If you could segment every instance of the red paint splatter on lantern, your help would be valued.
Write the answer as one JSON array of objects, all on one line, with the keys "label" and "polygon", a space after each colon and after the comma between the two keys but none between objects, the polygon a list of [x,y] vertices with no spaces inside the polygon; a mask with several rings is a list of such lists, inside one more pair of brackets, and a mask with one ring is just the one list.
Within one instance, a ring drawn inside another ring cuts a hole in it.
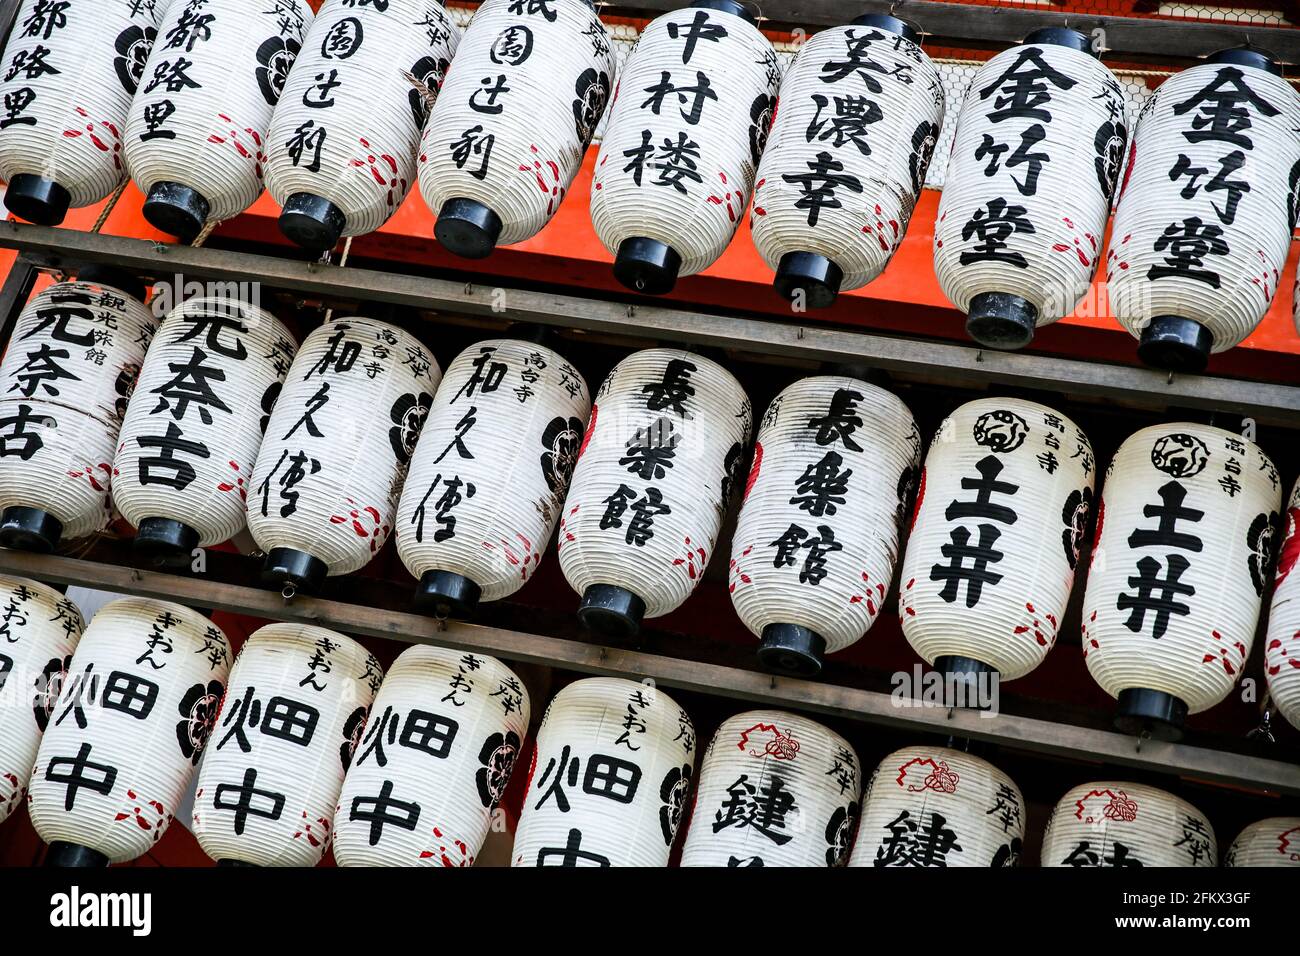
[{"label": "red paint splatter on lantern", "polygon": [[325,817],[318,817],[313,820],[309,818],[305,809],[301,815],[301,821],[298,825],[298,830],[293,834],[292,839],[296,840],[304,837],[312,847],[322,847],[330,840],[331,820]]},{"label": "red paint splatter on lantern", "polygon": [[764,454],[764,450],[761,442],[756,442],[754,455],[750,470],[746,480],[742,498],[742,503],[747,500],[760,472]]},{"label": "red paint splatter on lantern", "polygon": [[1107,271],[1108,281],[1113,281],[1115,267],[1124,272],[1130,268],[1129,262],[1121,257],[1123,252],[1123,248],[1133,238],[1131,233],[1124,236],[1120,242],[1118,251],[1113,247],[1108,251],[1107,258]]},{"label": "red paint splatter on lantern", "polygon": [[1085,661],[1091,649],[1099,649],[1099,645],[1097,639],[1090,634],[1090,625],[1095,624],[1097,617],[1097,611],[1094,610],[1088,619],[1081,624],[1081,631],[1083,650],[1083,656]]},{"label": "red paint splatter on lantern", "polygon": [[569,543],[576,541],[576,537],[573,531],[568,528],[568,520],[578,513],[580,505],[574,505],[567,514],[561,517],[559,529],[559,538],[557,542],[557,551],[561,550]]},{"label": "red paint splatter on lantern", "polygon": [[350,524],[351,530],[359,537],[368,539],[371,553],[377,552],[386,540],[390,527],[383,519],[382,515],[375,507],[358,505],[350,496],[344,499],[351,508],[346,515],[332,515],[329,520],[333,524],[339,525]]},{"label": "red paint splatter on lantern", "polygon": [[101,462],[96,465],[89,465],[79,470],[71,470],[66,473],[68,477],[77,480],[84,479],[95,492],[103,492],[107,490],[110,480],[110,475],[115,474],[110,463]]},{"label": "red paint splatter on lantern", "polygon": [[870,584],[870,574],[864,570],[861,574],[864,590],[863,594],[853,594],[848,603],[853,604],[865,603],[869,614],[874,617],[877,613],[879,607],[883,606],[884,599],[886,594],[886,588],[884,582],[878,582],[874,585]]},{"label": "red paint splatter on lantern", "polygon": [[117,125],[107,120],[91,120],[90,115],[83,107],[73,107],[82,124],[76,127],[63,130],[62,135],[66,138],[78,138],[85,136],[99,152],[112,153],[115,169],[119,170],[123,169],[122,152],[122,135]]},{"label": "red paint splatter on lantern", "polygon": [[[1220,663],[1227,675],[1235,675],[1244,664],[1247,653],[1247,646],[1240,641],[1226,641],[1218,630],[1212,630],[1211,635],[1217,644],[1211,645],[1211,651],[1204,654],[1202,663]],[[1236,650],[1236,659],[1234,662],[1232,652]]]},{"label": "red paint splatter on lantern", "polygon": [[927,477],[926,469],[923,467],[919,477],[916,497],[909,525],[909,535],[914,528],[915,523],[925,497]]},{"label": "red paint splatter on lantern", "polygon": [[[431,831],[439,845],[436,850],[427,849],[420,852],[419,859],[427,859],[437,857],[443,867],[465,867],[474,865],[474,856],[469,854],[467,844],[460,840],[448,839],[440,827],[433,827]],[[454,853],[455,857],[448,855]]]},{"label": "red paint splatter on lantern", "polygon": [[598,414],[598,405],[593,403],[589,419],[575,462],[580,460],[587,447],[590,442],[597,424]]},{"label": "red paint splatter on lantern", "polygon": [[729,593],[734,593],[739,585],[752,583],[752,579],[743,569],[741,562],[753,552],[755,546],[751,545],[743,550],[738,558],[732,558],[729,562]]},{"label": "red paint splatter on lantern", "polygon": [[255,174],[260,183],[264,177],[263,167],[268,158],[264,150],[263,137],[258,131],[250,127],[239,128],[234,120],[222,112],[217,116],[230,127],[224,135],[214,133],[209,135],[208,141],[215,144],[228,144],[242,157],[251,161],[254,165]]},{"label": "red paint splatter on lantern", "polygon": [[218,483],[217,490],[228,493],[237,490],[242,500],[247,500],[247,485],[246,480],[242,474],[241,469],[237,462],[233,460],[229,460],[228,465],[235,474],[233,481],[226,481]]},{"label": "red paint splatter on lantern", "polygon": [[152,842],[157,843],[174,817],[168,812],[160,801],[142,799],[134,789],[128,789],[125,794],[132,803],[130,810],[116,813],[114,822],[131,821],[140,829],[152,833]]},{"label": "red paint splatter on lantern", "polygon": [[1039,646],[1050,647],[1054,645],[1057,634],[1058,622],[1055,615],[1048,613],[1042,614],[1040,621],[1039,613],[1031,602],[1026,602],[1025,607],[1029,615],[1029,623],[1016,626],[1013,630],[1013,634],[1018,635],[1032,632],[1035,639]]},{"label": "red paint splatter on lantern", "polygon": [[486,550],[495,552],[499,550],[501,554],[508,563],[519,570],[521,579],[526,581],[530,572],[540,563],[541,553],[534,550],[532,542],[523,534],[517,532],[515,536],[518,542],[518,546],[504,538],[498,539],[500,545],[485,541],[481,544]]},{"label": "red paint splatter on lantern", "polygon": [[912,604],[914,596],[912,592],[916,579],[911,577],[900,591],[899,598],[899,615],[900,623],[904,621],[905,617],[916,617],[917,613]]},{"label": "red paint splatter on lantern", "polygon": [[1271,639],[1265,649],[1265,665],[1269,676],[1277,676],[1285,665],[1300,670],[1300,630],[1297,630],[1289,639],[1275,638]]},{"label": "red paint splatter on lantern", "polygon": [[729,221],[734,223],[742,210],[741,203],[744,195],[740,189],[731,189],[726,174],[719,171],[718,175],[723,187],[718,191],[721,195],[711,194],[707,197],[706,201],[712,204],[725,207]]},{"label": "red paint splatter on lantern", "polygon": [[895,219],[885,220],[882,208],[879,204],[875,204],[873,212],[875,219],[874,225],[870,224],[862,226],[861,232],[875,237],[880,248],[884,252],[891,255],[896,248],[902,237],[902,230],[899,222]]},{"label": "red paint splatter on lantern", "polygon": [[1290,508],[1287,513],[1288,527],[1279,555],[1276,576],[1276,585],[1280,586],[1300,559],[1300,508]]},{"label": "red paint splatter on lantern", "polygon": [[759,193],[768,180],[765,176],[755,184],[754,199],[750,220],[751,229],[755,221],[755,217],[762,217],[767,215],[766,211],[761,205],[759,199]]},{"label": "red paint splatter on lantern", "polygon": [[1073,233],[1072,243],[1057,242],[1053,246],[1054,251],[1074,254],[1083,267],[1090,267],[1094,264],[1096,255],[1098,251],[1098,240],[1094,234],[1086,230],[1081,231],[1069,217],[1062,217],[1061,220]]},{"label": "red paint splatter on lantern", "polygon": [[540,191],[548,196],[547,216],[552,215],[561,203],[566,191],[562,180],[560,168],[555,161],[543,158],[536,145],[531,145],[530,150],[533,155],[530,165],[521,164],[517,167],[521,172],[532,173]]},{"label": "red paint splatter on lantern", "polygon": [[375,152],[368,140],[359,136],[358,141],[367,153],[362,157],[354,158],[349,161],[350,167],[366,169],[376,184],[387,189],[386,201],[389,208],[394,208],[405,195],[409,184],[405,177],[399,176],[398,160],[389,154]]},{"label": "red paint splatter on lantern", "polygon": [[1250,281],[1261,290],[1266,305],[1270,303],[1280,284],[1280,273],[1278,269],[1270,264],[1263,250],[1256,249],[1256,254],[1260,262],[1260,271]]},{"label": "red paint splatter on lantern", "polygon": [[707,563],[706,550],[702,547],[692,544],[691,538],[688,536],[683,539],[683,556],[674,559],[672,564],[675,568],[685,566],[689,579],[696,580],[698,576],[702,575]]}]

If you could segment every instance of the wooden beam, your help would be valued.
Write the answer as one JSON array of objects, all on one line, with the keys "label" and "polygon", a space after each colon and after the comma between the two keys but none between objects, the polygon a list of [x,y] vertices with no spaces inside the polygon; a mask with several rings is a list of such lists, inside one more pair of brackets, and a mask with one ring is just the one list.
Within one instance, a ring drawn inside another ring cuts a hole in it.
[{"label": "wooden beam", "polygon": [[518,321],[616,335],[635,340],[726,348],[811,363],[828,362],[851,363],[906,375],[938,377],[951,386],[981,388],[990,384],[1068,392],[1140,408],[1162,410],[1172,406],[1248,416],[1263,425],[1300,429],[1300,387],[1204,375],[1177,375],[1144,368],[1078,360],[1033,353],[986,351],[974,346],[858,331],[816,322],[783,321],[692,311],[640,299],[636,304],[550,292],[494,286],[338,266],[203,247],[197,248],[8,221],[0,222],[0,248],[16,249],[44,267],[73,270],[83,263],[111,263],[143,276],[169,280],[177,273],[196,279],[261,283],[265,286],[343,302],[381,303],[488,318],[495,322]]},{"label": "wooden beam", "polygon": [[50,555],[40,555],[0,549],[0,573],[23,575],[56,584],[82,586],[176,602],[274,620],[314,624],[356,635],[447,647],[591,674],[653,681],[664,686],[770,706],[784,707],[918,732],[960,736],[1053,756],[1098,761],[1165,775],[1179,776],[1300,796],[1300,765],[1253,755],[1137,739],[1111,732],[1006,714],[984,716],[972,711],[901,705],[888,694],[776,676],[748,670],[498,628],[437,621],[423,616],[306,597],[286,601],[278,592],[208,580]]}]

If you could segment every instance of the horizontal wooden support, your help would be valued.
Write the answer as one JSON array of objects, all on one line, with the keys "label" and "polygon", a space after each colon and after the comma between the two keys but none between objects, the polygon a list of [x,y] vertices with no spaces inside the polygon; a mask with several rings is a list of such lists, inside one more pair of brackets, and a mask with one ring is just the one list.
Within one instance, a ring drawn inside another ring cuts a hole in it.
[{"label": "horizontal wooden support", "polygon": [[784,707],[918,732],[961,736],[1037,753],[1103,762],[1160,774],[1180,776],[1291,795],[1300,795],[1300,765],[1249,755],[1185,745],[1138,740],[1121,734],[1007,714],[985,717],[971,711],[900,705],[888,694],[783,677],[735,668],[493,627],[440,622],[424,616],[300,596],[287,601],[277,592],[205,579],[49,555],[39,555],[0,549],[0,573],[23,575],[56,584],[83,586],[275,620],[320,625],[350,634],[441,646],[493,655],[508,660],[540,664],[588,674],[621,677],[769,706]]},{"label": "horizontal wooden support", "polygon": [[[913,23],[936,41],[972,41],[985,44],[1016,44],[1035,29],[1053,26],[1067,26],[1097,38],[1103,50],[1117,54],[1192,59],[1246,43],[1273,53],[1282,63],[1300,63],[1300,31],[1289,27],[1063,13],[1044,6],[996,6],[928,0],[856,0],[850,4],[837,0],[752,0],[747,4],[775,26],[813,30],[846,23],[865,13],[889,13]],[[613,7],[648,11],[654,15],[683,7],[685,0],[631,0]]]},{"label": "horizontal wooden support", "polygon": [[1262,424],[1300,429],[1300,387],[1212,376],[1175,375],[1137,367],[1078,360],[1034,353],[998,352],[952,343],[862,332],[815,322],[777,321],[687,310],[642,299],[635,304],[551,292],[509,288],[307,262],[226,250],[182,246],[4,221],[0,223],[0,248],[16,249],[33,261],[50,268],[73,268],[86,262],[112,263],[142,275],[170,281],[175,273],[202,280],[257,283],[305,295],[355,303],[391,303],[412,308],[492,318],[495,322],[522,321],[644,340],[717,347],[811,363],[838,362],[879,368],[889,372],[938,379],[951,386],[980,388],[993,384],[1091,396],[1134,407],[1161,410],[1171,406],[1247,416]]}]

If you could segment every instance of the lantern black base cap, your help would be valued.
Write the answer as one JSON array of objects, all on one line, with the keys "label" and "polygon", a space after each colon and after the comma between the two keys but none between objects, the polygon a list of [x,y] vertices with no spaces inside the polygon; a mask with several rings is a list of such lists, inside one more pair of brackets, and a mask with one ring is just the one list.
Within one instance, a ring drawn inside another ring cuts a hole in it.
[{"label": "lantern black base cap", "polygon": [[1205,326],[1194,320],[1176,316],[1155,316],[1141,333],[1137,351],[1139,359],[1146,365],[1174,372],[1199,373],[1206,367],[1213,344],[1213,335]]},{"label": "lantern black base cap", "polygon": [[124,270],[103,264],[91,264],[82,268],[76,275],[77,281],[94,283],[109,286],[125,293],[139,300],[143,300],[146,291],[144,282],[138,277]]},{"label": "lantern black base cap", "polygon": [[261,865],[231,858],[224,858],[216,861],[216,867],[238,867],[259,868]]},{"label": "lantern black base cap", "polygon": [[1171,742],[1180,740],[1183,735],[1183,727],[1188,711],[1188,706],[1184,701],[1169,693],[1143,688],[1127,688],[1119,693],[1114,725],[1121,732],[1135,736],[1146,736],[1156,740]]},{"label": "lantern black base cap", "polygon": [[308,193],[296,193],[289,196],[284,204],[278,222],[281,232],[294,243],[312,252],[322,253],[335,247],[339,241],[347,224],[346,215],[337,205],[322,197]]},{"label": "lantern black base cap", "polygon": [[107,867],[110,861],[108,856],[89,847],[61,841],[56,841],[49,844],[44,863],[45,868],[100,868]]},{"label": "lantern black base cap", "polygon": [[945,699],[945,705],[975,710],[988,708],[992,703],[992,695],[982,696],[980,684],[986,682],[991,683],[998,680],[999,673],[996,668],[976,659],[959,655],[943,655],[935,658],[933,669],[951,679],[953,684],[961,684],[965,687],[957,694],[957,687],[952,687],[956,695],[952,700]]},{"label": "lantern black base cap", "polygon": [[481,595],[481,588],[468,577],[448,571],[430,570],[422,576],[415,593],[414,606],[418,611],[447,618],[466,619],[473,617]]},{"label": "lantern black base cap", "polygon": [[290,548],[273,548],[266,557],[261,576],[264,583],[280,586],[287,590],[311,594],[318,591],[328,575],[328,564],[308,553]]},{"label": "lantern black base cap", "polygon": [[629,638],[637,634],[645,613],[645,603],[641,598],[629,590],[614,585],[596,584],[588,587],[585,591],[577,614],[581,622],[592,631],[610,638]]},{"label": "lantern black base cap", "polygon": [[176,182],[164,181],[153,184],[142,208],[143,215],[149,223],[159,230],[179,238],[185,242],[192,242],[202,230],[210,213],[210,202],[195,189]]},{"label": "lantern black base cap", "polygon": [[1023,45],[1049,45],[1066,47],[1093,56],[1098,56],[1100,52],[1094,49],[1092,39],[1088,36],[1071,28],[1059,26],[1041,28],[1033,31],[1023,40]]},{"label": "lantern black base cap", "polygon": [[910,24],[898,18],[888,14],[865,14],[852,20],[850,25],[859,26],[869,26],[899,35],[915,43],[919,42],[917,30]]},{"label": "lantern black base cap", "polygon": [[822,671],[826,644],[824,638],[814,631],[801,625],[776,623],[767,625],[763,629],[757,654],[760,663],[765,669],[801,677],[815,677]]},{"label": "lantern black base cap", "polygon": [[691,8],[710,9],[729,13],[739,17],[752,24],[757,24],[757,19],[754,13],[737,0],[695,0],[690,4]]},{"label": "lantern black base cap", "polygon": [[486,258],[493,252],[503,227],[502,221],[496,213],[486,205],[475,200],[460,198],[453,198],[445,201],[439,212],[434,230],[436,239],[447,250],[463,258],[474,259]]},{"label": "lantern black base cap", "polygon": [[62,522],[55,516],[40,509],[23,506],[9,506],[0,513],[0,545],[12,549],[40,553],[51,553],[58,547],[63,528]]},{"label": "lantern black base cap", "polygon": [[1013,350],[1023,348],[1032,341],[1037,324],[1038,308],[1025,299],[1009,293],[989,292],[976,295],[970,300],[966,325],[966,331],[971,338],[983,347],[1001,350]]},{"label": "lantern black base cap", "polygon": [[808,252],[791,252],[783,255],[779,262],[773,284],[777,291],[788,300],[794,300],[798,292],[802,291],[807,308],[824,308],[834,304],[844,277],[840,267],[827,257]]},{"label": "lantern black base cap", "polygon": [[662,241],[641,237],[630,237],[620,243],[613,267],[614,276],[624,285],[637,292],[653,295],[661,295],[673,291],[681,266],[681,257],[675,250]]},{"label": "lantern black base cap", "polygon": [[1217,64],[1232,64],[1248,66],[1263,70],[1279,76],[1283,75],[1283,71],[1274,54],[1267,50],[1246,46],[1241,46],[1218,51],[1206,58],[1205,62]]},{"label": "lantern black base cap", "polygon": [[141,519],[134,541],[134,550],[145,557],[161,563],[170,563],[178,560],[188,562],[197,546],[201,536],[197,530],[177,520],[159,517]]},{"label": "lantern black base cap", "polygon": [[71,196],[67,189],[56,181],[32,174],[19,174],[12,177],[5,192],[4,201],[6,207],[17,216],[32,223],[47,226],[57,226],[63,222],[70,207]]}]

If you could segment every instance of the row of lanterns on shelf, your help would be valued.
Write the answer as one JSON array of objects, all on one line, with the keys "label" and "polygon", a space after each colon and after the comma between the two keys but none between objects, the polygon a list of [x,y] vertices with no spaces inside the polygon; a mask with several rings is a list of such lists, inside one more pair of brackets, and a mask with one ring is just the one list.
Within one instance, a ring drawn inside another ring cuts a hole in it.
[{"label": "row of lanterns on shelf", "polygon": [[[247,210],[265,186],[282,208],[281,229],[295,242],[316,252],[377,229],[393,215],[417,178],[445,248],[474,259],[536,235],[557,211],[611,102],[591,191],[591,220],[623,284],[658,295],[718,260],[749,207],[753,238],[781,293],[803,306],[822,307],[880,275],[906,234],[943,121],[945,91],[913,28],[892,16],[870,15],[811,37],[782,78],[775,50],[737,0],[702,0],[647,24],[616,83],[611,38],[587,0],[485,0],[462,37],[437,0],[327,1],[315,18],[303,0],[194,0],[105,5],[92,0],[50,5],[26,0],[10,47],[0,124],[0,163],[9,209],[34,222],[58,223],[68,208],[104,200],[128,174],[148,197],[143,212],[159,229],[191,241],[205,226]],[[974,75],[959,117],[934,234],[937,279],[978,343],[995,348],[1023,348],[1038,328],[1070,314],[1086,295],[1104,254],[1110,306],[1150,365],[1192,372],[1251,333],[1277,294],[1300,204],[1300,97],[1267,54],[1247,49],[1227,50],[1170,78],[1147,100],[1131,137],[1122,89],[1083,34],[1049,27],[987,61]],[[1104,240],[1112,204],[1116,212],[1108,248]]]},{"label": "row of lanterns on shelf", "polygon": [[[54,865],[91,866],[128,861],[147,853],[182,812],[206,854],[225,865],[313,866],[331,846],[341,865],[472,866],[494,821],[529,727],[530,700],[520,678],[494,657],[422,645],[403,651],[385,676],[375,658],[349,637],[319,627],[271,623],[252,634],[232,664],[228,639],[209,619],[185,606],[140,598],[119,599],[100,610],[85,628],[77,605],[48,586],[22,578],[0,578],[6,609],[5,681],[23,698],[0,719],[0,821],[24,802]],[[550,701],[538,732],[513,848],[514,866],[665,866],[684,822],[683,866],[1004,866],[1018,864],[1025,832],[1025,803],[1015,783],[996,767],[966,752],[942,747],[909,747],[885,757],[863,789],[857,754],[844,737],[805,717],[774,710],[749,711],[725,720],[705,750],[696,779],[696,735],[689,715],[654,685],[594,677],[570,684]],[[1212,826],[1194,806],[1171,794],[1137,783],[1099,782],[1075,786],[1056,804],[1042,843],[1043,866],[1215,866],[1219,860]],[[1225,855],[1225,866],[1300,865],[1300,818],[1271,818],[1246,827]]]},{"label": "row of lanterns on shelf", "polygon": [[[752,406],[738,381],[714,360],[685,350],[657,348],[632,353],[617,364],[592,400],[582,374],[541,339],[492,338],[465,349],[445,371],[411,333],[372,318],[332,318],[298,345],[273,315],[237,299],[194,299],[173,310],[159,326],[126,277],[90,268],[39,293],[19,317],[0,371],[0,544],[44,552],[107,526],[114,508],[136,529],[135,548],[163,562],[227,541],[246,526],[266,557],[262,580],[291,596],[363,568],[394,534],[398,556],[419,582],[414,603],[424,613],[461,618],[522,588],[555,536],[562,573],[582,598],[578,616],[602,636],[625,637],[682,605],[704,577],[731,501],[742,498],[727,573],[732,601],[768,668],[806,676],[867,633],[885,605],[914,499],[897,600],[903,633],[921,657],[962,686],[1021,677],[1041,663],[1056,641],[1080,562],[1095,496],[1097,465],[1087,436],[1062,413],[1025,399],[983,398],[958,407],[941,425],[924,460],[918,425],[896,395],[860,379],[831,374],[797,380],[774,399],[762,417],[746,477]],[[1082,640],[1088,670],[1118,704],[1123,729],[1174,738],[1186,717],[1223,701],[1243,674],[1269,582],[1277,576],[1265,656],[1272,697],[1289,721],[1300,722],[1300,494],[1300,482],[1283,509],[1278,471],[1253,441],[1217,427],[1186,422],[1146,427],[1125,440],[1108,468],[1083,605]],[[1287,528],[1275,574],[1276,538]]]}]

